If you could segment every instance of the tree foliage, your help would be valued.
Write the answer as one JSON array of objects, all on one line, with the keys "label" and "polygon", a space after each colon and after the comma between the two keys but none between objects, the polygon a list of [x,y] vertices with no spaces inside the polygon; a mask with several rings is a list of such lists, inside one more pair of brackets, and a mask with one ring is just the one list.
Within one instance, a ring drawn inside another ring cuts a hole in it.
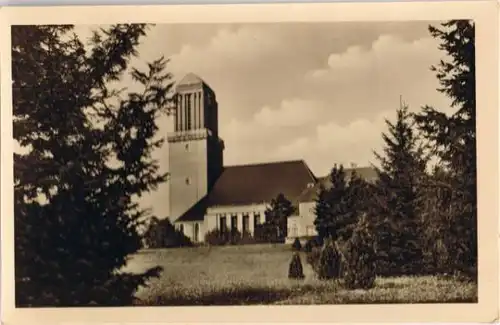
[{"label": "tree foliage", "polygon": [[[115,25],[95,31],[87,46],[72,32],[73,26],[12,26],[12,59],[14,138],[23,147],[23,152],[14,155],[15,199],[15,256],[16,302],[18,306],[38,306],[127,305],[133,303],[135,289],[153,276],[157,276],[161,269],[153,268],[142,274],[129,274],[118,271],[125,265],[128,256],[140,249],[141,241],[137,228],[147,212],[140,208],[135,199],[165,181],[167,175],[159,173],[158,163],[150,156],[153,150],[161,146],[163,140],[157,138],[156,118],[165,112],[170,102],[171,76],[165,72],[167,61],[162,58],[148,64],[144,71],[129,67],[130,60],[137,56],[137,47],[147,31],[147,25],[135,24],[131,25]],[[129,73],[139,92],[111,87]]]},{"label": "tree foliage", "polygon": [[300,256],[296,251],[293,255],[291,260],[289,266],[288,278],[293,279],[304,279],[305,277],[303,270],[302,262],[301,261]]},{"label": "tree foliage", "polygon": [[[292,215],[295,211],[295,208],[289,200],[280,192],[273,200],[271,200],[270,204],[265,211],[265,216],[266,220],[264,226],[268,230],[264,232],[266,232],[272,237],[276,237],[276,241],[283,242],[287,236],[287,229],[288,217]],[[270,234],[275,233],[275,236]]]},{"label": "tree foliage", "polygon": [[395,123],[386,120],[388,131],[382,134],[385,146],[382,154],[374,153],[381,166],[376,169],[378,176],[372,207],[370,213],[373,217],[378,219],[378,250],[384,258],[385,262],[379,271],[383,273],[396,274],[413,273],[418,272],[422,261],[422,249],[420,240],[421,236],[421,219],[423,198],[422,193],[422,181],[426,174],[427,161],[414,126],[414,122],[407,106],[403,105],[397,111],[397,118]]},{"label": "tree foliage", "polygon": [[342,260],[342,273],[346,287],[350,289],[369,289],[374,286],[376,274],[376,266],[377,258],[374,246],[376,233],[372,223],[365,215],[358,221],[351,237],[346,242]]},{"label": "tree foliage", "polygon": [[353,227],[359,217],[367,209],[366,201],[369,191],[369,184],[359,176],[355,170],[352,170],[348,176],[342,165],[333,167],[330,173],[326,184],[320,184],[320,188],[316,200],[315,211],[316,215],[315,224],[319,237],[323,239],[330,237],[334,240],[341,239],[348,239],[351,235]]},{"label": "tree foliage", "polygon": [[431,178],[427,184],[429,197],[439,194],[443,213],[426,215],[432,222],[432,228],[441,234],[440,238],[449,255],[447,263],[450,269],[461,271],[475,277],[477,270],[477,194],[476,161],[476,128],[475,31],[474,22],[465,20],[452,20],[437,26],[430,26],[429,31],[440,43],[440,49],[447,54],[447,60],[441,60],[438,65],[432,67],[440,83],[439,91],[449,97],[456,111],[450,115],[440,112],[432,107],[426,106],[415,118],[420,129],[428,141],[430,152],[438,159],[441,175],[446,174],[446,177]]}]

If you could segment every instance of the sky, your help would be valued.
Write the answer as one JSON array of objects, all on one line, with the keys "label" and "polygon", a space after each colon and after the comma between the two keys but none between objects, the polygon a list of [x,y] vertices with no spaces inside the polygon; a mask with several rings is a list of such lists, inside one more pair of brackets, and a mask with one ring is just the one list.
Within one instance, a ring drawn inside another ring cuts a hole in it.
[{"label": "sky", "polygon": [[[229,165],[288,160],[304,159],[316,176],[325,176],[334,164],[366,166],[374,161],[373,150],[380,151],[383,145],[381,134],[386,131],[385,119],[393,120],[401,98],[408,104],[411,111],[417,111],[426,104],[442,111],[451,112],[451,101],[436,90],[439,85],[431,66],[446,58],[438,43],[428,32],[428,26],[439,22],[398,22],[342,23],[229,24],[163,24],[151,28],[139,47],[139,57],[131,63],[139,67],[163,55],[169,59],[168,69],[177,81],[190,72],[197,74],[215,91],[219,106],[219,122],[220,136],[225,141],[224,164]],[[168,216],[168,184],[141,200],[158,216]],[[168,171],[168,149],[166,145],[155,153],[164,171]],[[159,122],[161,135],[165,135],[172,130],[172,119],[164,118]],[[83,37],[87,37],[92,26],[78,26],[75,30]],[[123,81],[124,86],[130,86],[129,81]]]}]

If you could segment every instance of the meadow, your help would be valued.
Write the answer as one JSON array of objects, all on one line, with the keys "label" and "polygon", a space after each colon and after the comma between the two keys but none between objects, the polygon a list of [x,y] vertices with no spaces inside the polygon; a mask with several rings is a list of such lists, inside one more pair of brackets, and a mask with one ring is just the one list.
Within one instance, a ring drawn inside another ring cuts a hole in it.
[{"label": "meadow", "polygon": [[159,264],[164,268],[161,277],[151,281],[147,287],[142,287],[137,291],[138,305],[184,306],[193,305],[239,305],[262,304],[341,304],[384,303],[429,303],[448,302],[452,303],[477,301],[477,285],[470,283],[464,283],[457,280],[435,276],[377,278],[375,288],[368,290],[346,290],[341,283],[333,281],[323,281],[316,279],[313,271],[306,262],[305,253],[300,253],[306,278],[302,280],[291,280],[287,279],[288,267],[292,254],[290,245],[265,245],[260,245],[196,247],[168,249],[144,250],[132,257],[124,271],[139,272]]}]

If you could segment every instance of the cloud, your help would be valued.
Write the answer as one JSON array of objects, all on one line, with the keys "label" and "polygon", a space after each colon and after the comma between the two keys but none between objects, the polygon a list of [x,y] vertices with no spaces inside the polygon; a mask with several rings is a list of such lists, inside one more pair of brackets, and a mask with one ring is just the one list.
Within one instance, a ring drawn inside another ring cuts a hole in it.
[{"label": "cloud", "polygon": [[254,115],[256,122],[263,126],[272,127],[291,127],[304,126],[318,119],[323,110],[323,103],[319,101],[300,99],[284,99],[276,109],[269,106],[264,107]]},{"label": "cloud", "polygon": [[422,105],[432,105],[444,111],[450,110],[450,101],[435,89],[440,86],[430,67],[443,57],[435,40],[431,38],[407,40],[391,35],[381,35],[369,46],[360,46],[354,45],[341,52],[325,55],[325,67],[306,72],[302,87],[304,97],[293,97],[282,100],[276,105],[264,105],[251,116],[245,119],[234,118],[225,126],[221,126],[222,134],[227,144],[225,156],[227,162],[236,163],[296,159],[305,159],[315,173],[319,175],[327,173],[334,163],[369,165],[374,160],[373,151],[380,151],[382,147],[381,133],[386,131],[385,119],[395,117],[395,111],[399,107],[400,95],[410,106],[410,111],[418,111]]}]

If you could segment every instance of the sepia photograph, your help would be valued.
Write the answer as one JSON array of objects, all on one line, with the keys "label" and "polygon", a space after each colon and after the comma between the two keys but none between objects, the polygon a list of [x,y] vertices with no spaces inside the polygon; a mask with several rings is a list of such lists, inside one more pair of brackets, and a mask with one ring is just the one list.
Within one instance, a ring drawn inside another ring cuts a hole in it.
[{"label": "sepia photograph", "polygon": [[[388,305],[478,305],[480,301],[479,220],[490,218],[488,227],[497,228],[497,211],[479,210],[478,141],[486,141],[482,150],[497,155],[496,140],[478,136],[479,105],[478,78],[478,19],[458,16],[444,19],[292,21],[151,22],[147,20],[76,23],[13,23],[8,26],[10,66],[2,65],[2,73],[9,68],[9,98],[11,107],[12,155],[11,216],[2,211],[2,219],[11,219],[15,309],[76,308],[90,309],[94,307],[305,306]],[[482,182],[497,199],[497,178]],[[489,162],[493,169],[499,162],[496,156]],[[498,138],[497,129],[489,133]]]}]

